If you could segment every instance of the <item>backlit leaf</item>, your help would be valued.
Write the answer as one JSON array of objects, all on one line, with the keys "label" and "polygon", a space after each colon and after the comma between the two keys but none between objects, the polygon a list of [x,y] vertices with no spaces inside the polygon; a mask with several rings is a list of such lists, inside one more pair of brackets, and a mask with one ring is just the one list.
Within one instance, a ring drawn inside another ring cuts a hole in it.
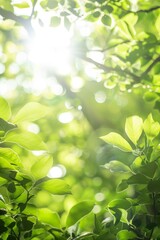
[{"label": "backlit leaf", "polygon": [[22,1],[18,3],[13,3],[13,7],[14,6],[18,8],[29,8],[30,7],[28,3],[29,2],[23,1]]},{"label": "backlit leaf", "polygon": [[51,225],[53,227],[60,228],[61,226],[60,219],[57,213],[50,210],[51,209],[45,208],[41,208],[37,210],[37,216],[39,221],[43,223]]},{"label": "backlit leaf", "polygon": [[45,190],[53,194],[58,195],[70,194],[71,192],[70,187],[64,180],[58,179],[50,179],[46,181],[37,185],[38,189],[39,187],[42,188],[44,190]]},{"label": "backlit leaf", "polygon": [[13,118],[14,123],[20,123],[26,121],[34,121],[39,119],[43,117],[47,114],[49,113],[49,108],[39,103],[35,102],[30,102],[28,103],[21,108],[14,118],[14,120]]},{"label": "backlit leaf", "polygon": [[137,239],[137,235],[132,231],[124,230],[122,230],[118,232],[116,238],[118,240],[125,240],[129,239],[132,240],[133,238],[133,240],[136,239]]},{"label": "backlit leaf", "polygon": [[53,9],[57,7],[58,5],[58,1],[54,0],[55,1],[51,0],[48,0],[47,7],[51,9]]},{"label": "backlit leaf", "polygon": [[132,147],[130,145],[121,135],[117,133],[112,132],[104,136],[100,137],[101,139],[110,144],[111,144],[120,149],[123,151],[127,152],[131,152],[132,151]]},{"label": "backlit leaf", "polygon": [[66,223],[67,227],[74,225],[76,223],[81,220],[81,219],[92,211],[94,204],[92,201],[84,201],[80,202],[75,205],[71,208],[67,217]]},{"label": "backlit leaf", "polygon": [[31,171],[33,175],[36,179],[39,179],[45,177],[51,168],[53,164],[53,161],[52,156],[46,155],[38,157],[36,162],[35,162],[31,168]]},{"label": "backlit leaf", "polygon": [[11,115],[11,111],[10,107],[8,103],[4,98],[0,97],[0,118],[5,119],[3,120],[8,120],[9,119]]},{"label": "backlit leaf", "polygon": [[14,169],[14,167],[9,163],[10,162],[5,159],[6,158],[0,157],[0,158],[0,168],[4,169],[2,168]]},{"label": "backlit leaf", "polygon": [[116,208],[129,209],[131,206],[131,204],[128,200],[124,199],[114,199],[116,200],[112,200],[108,205],[109,208]]},{"label": "backlit leaf", "polygon": [[16,165],[21,166],[21,162],[19,157],[18,154],[11,149],[9,148],[0,148],[0,157],[4,158],[5,159],[10,163],[13,165]]},{"label": "backlit leaf", "polygon": [[138,116],[133,116],[126,119],[125,127],[125,131],[127,135],[134,144],[136,145],[142,133],[143,127],[143,120]]},{"label": "backlit leaf", "polygon": [[59,26],[61,21],[61,18],[56,16],[54,16],[51,18],[50,25],[50,26],[55,27]]},{"label": "backlit leaf", "polygon": [[28,132],[18,133],[10,132],[6,135],[4,143],[5,142],[11,142],[19,145],[29,150],[47,150],[47,146],[45,144],[38,135],[30,132]]},{"label": "backlit leaf", "polygon": [[113,160],[103,166],[105,168],[111,171],[112,172],[129,172],[130,170],[128,166],[121,162],[116,160]]},{"label": "backlit leaf", "polygon": [[159,123],[154,121],[152,115],[153,114],[149,114],[149,115],[145,121],[144,120],[143,128],[146,135],[149,140],[152,140],[159,134],[160,130],[160,125]]}]

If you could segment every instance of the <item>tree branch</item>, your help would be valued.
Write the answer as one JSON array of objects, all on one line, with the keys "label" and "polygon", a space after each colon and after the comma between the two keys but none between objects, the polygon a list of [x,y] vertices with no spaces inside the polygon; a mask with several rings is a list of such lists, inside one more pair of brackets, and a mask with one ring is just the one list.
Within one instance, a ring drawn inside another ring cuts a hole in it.
[{"label": "tree branch", "polygon": [[157,7],[153,7],[149,9],[142,9],[135,12],[135,13],[144,12],[146,13],[154,11],[158,9],[160,9],[160,6],[155,6]]},{"label": "tree branch", "polygon": [[146,9],[141,9],[137,11],[134,11],[125,9],[119,5],[118,5],[114,3],[115,6],[122,9],[124,11],[128,13],[138,13],[142,12],[147,13],[154,11],[158,9],[160,9],[160,6],[150,7],[152,8]]},{"label": "tree branch", "polygon": [[38,1],[39,0],[34,0],[31,14],[29,19],[31,20],[34,13],[35,7]]},{"label": "tree branch", "polygon": [[153,67],[159,62],[160,62],[160,56],[159,56],[154,60],[153,61],[149,66],[141,75],[141,77],[145,76],[146,74],[150,72]]},{"label": "tree branch", "polygon": [[34,31],[31,24],[30,19],[25,19],[19,16],[15,15],[15,14],[0,7],[0,14],[5,20],[8,19],[12,20],[18,23],[24,27],[28,33],[29,35],[33,35],[34,33]]},{"label": "tree branch", "polygon": [[124,74],[128,75],[133,78],[134,81],[136,82],[140,82],[141,77],[142,78],[151,71],[152,68],[159,62],[160,62],[160,56],[159,56],[154,60],[153,61],[146,70],[139,75],[137,75],[128,70],[127,69],[123,70],[117,67],[116,68],[110,67],[108,67],[103,64],[97,62],[90,58],[85,56],[85,55],[80,54],[76,54],[77,57],[85,61],[94,65],[98,68],[103,70],[105,72],[116,72],[122,74],[120,75]]},{"label": "tree branch", "polygon": [[87,62],[91,63],[97,67],[97,68],[101,69],[105,72],[116,72],[121,74],[122,76],[122,72],[124,75],[124,73],[130,76],[137,82],[139,82],[140,77],[131,72],[126,69],[124,70],[119,69],[121,68],[115,67],[117,68],[109,67],[108,67],[103,64],[97,62],[90,58],[80,54],[76,54],[77,57]]}]

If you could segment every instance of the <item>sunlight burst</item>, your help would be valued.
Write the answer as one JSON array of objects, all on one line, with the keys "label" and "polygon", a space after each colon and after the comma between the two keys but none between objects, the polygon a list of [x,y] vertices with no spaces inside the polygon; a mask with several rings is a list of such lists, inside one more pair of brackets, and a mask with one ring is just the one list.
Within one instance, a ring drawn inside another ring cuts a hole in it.
[{"label": "sunlight burst", "polygon": [[70,48],[71,34],[63,27],[61,26],[57,28],[46,27],[38,30],[33,40],[30,42],[29,47],[29,58],[31,62],[47,69],[53,69],[58,73],[64,75],[68,74],[70,71]]}]

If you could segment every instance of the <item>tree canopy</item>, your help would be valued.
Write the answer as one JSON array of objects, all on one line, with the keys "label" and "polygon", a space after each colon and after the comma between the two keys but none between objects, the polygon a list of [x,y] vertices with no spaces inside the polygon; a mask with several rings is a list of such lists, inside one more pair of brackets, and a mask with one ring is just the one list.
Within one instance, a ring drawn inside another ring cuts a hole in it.
[{"label": "tree canopy", "polygon": [[160,191],[159,186],[160,178],[159,165],[160,147],[159,143],[160,129],[160,46],[160,5],[159,0],[150,1],[146,0],[43,0],[0,0],[0,137],[0,239],[6,240],[31,239],[77,240],[132,239],[156,240],[160,239],[159,215],[160,211]]}]

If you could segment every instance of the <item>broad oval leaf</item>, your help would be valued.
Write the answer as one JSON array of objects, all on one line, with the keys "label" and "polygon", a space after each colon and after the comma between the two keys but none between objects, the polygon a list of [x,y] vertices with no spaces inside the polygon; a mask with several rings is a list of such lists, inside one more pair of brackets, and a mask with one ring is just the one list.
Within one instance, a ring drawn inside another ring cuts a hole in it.
[{"label": "broad oval leaf", "polygon": [[39,179],[45,177],[51,168],[53,164],[53,161],[52,156],[48,155],[43,155],[39,157],[38,157],[36,162],[35,162],[31,168],[31,171],[32,175],[36,178],[34,179]]},{"label": "broad oval leaf", "polygon": [[130,170],[130,168],[128,166],[121,162],[116,160],[113,160],[103,166],[104,168],[108,169],[112,172],[129,172]]},{"label": "broad oval leaf", "polygon": [[112,200],[108,205],[109,208],[116,208],[125,209],[129,209],[131,206],[131,204],[128,200],[124,199],[114,199],[116,200]]},{"label": "broad oval leaf", "polygon": [[30,132],[26,132],[20,133],[9,132],[6,136],[4,142],[11,142],[20,145],[20,146],[25,148],[29,150],[47,150],[47,146],[46,145],[41,139],[38,135]]},{"label": "broad oval leaf", "polygon": [[153,161],[153,162],[148,163],[145,165],[139,168],[139,172],[146,176],[150,178],[153,178],[155,173],[158,168],[158,166],[156,162],[157,161]]},{"label": "broad oval leaf", "polygon": [[30,7],[28,3],[29,2],[24,1],[20,1],[22,2],[13,3],[13,6],[19,8],[29,8]]},{"label": "broad oval leaf", "polygon": [[50,26],[55,27],[59,26],[61,22],[61,18],[56,16],[53,16],[52,19],[51,17]]},{"label": "broad oval leaf", "polygon": [[9,119],[11,115],[11,111],[10,107],[8,103],[4,98],[0,97],[0,118],[5,119],[3,120],[8,120]]},{"label": "broad oval leaf", "polygon": [[137,235],[132,231],[133,232],[126,230],[122,230],[118,232],[116,238],[118,240],[125,240],[129,239],[131,240],[134,239],[132,240],[137,239]]},{"label": "broad oval leaf", "polygon": [[53,227],[57,228],[61,228],[60,218],[59,217],[57,213],[50,210],[51,209],[45,208],[39,208],[37,211],[37,216],[39,221],[43,223],[51,225]]},{"label": "broad oval leaf", "polygon": [[5,119],[0,118],[0,127],[1,135],[4,136],[5,134],[6,133],[11,130],[17,128],[17,126],[4,120]]},{"label": "broad oval leaf", "polygon": [[21,162],[19,157],[18,154],[11,149],[9,148],[0,148],[0,157],[4,158],[5,159],[10,163],[13,165],[21,166]]},{"label": "broad oval leaf", "polygon": [[101,139],[110,144],[111,144],[120,149],[123,151],[128,152],[132,152],[132,148],[128,142],[119,134],[114,132],[112,132],[104,136],[100,137]]},{"label": "broad oval leaf", "polygon": [[47,7],[51,9],[53,9],[57,7],[58,5],[58,1],[54,0],[55,1],[51,0],[48,0]]},{"label": "broad oval leaf", "polygon": [[160,130],[160,125],[159,123],[154,121],[152,115],[153,114],[149,114],[149,115],[145,121],[144,120],[143,128],[146,135],[149,140],[152,140],[159,134]]},{"label": "broad oval leaf", "polygon": [[149,102],[155,101],[159,99],[158,93],[157,95],[155,92],[146,92],[144,95],[144,99]]},{"label": "broad oval leaf", "polygon": [[81,220],[81,219],[92,211],[94,204],[92,201],[84,201],[80,202],[75,205],[71,208],[67,217],[66,224],[67,227],[69,227],[75,224]]},{"label": "broad oval leaf", "polygon": [[133,116],[126,119],[125,127],[125,131],[130,140],[136,145],[142,133],[143,127],[143,122],[142,118],[141,118],[138,116]]},{"label": "broad oval leaf", "polygon": [[105,14],[101,19],[101,21],[104,25],[109,26],[113,25],[112,24],[112,20],[110,16]]},{"label": "broad oval leaf", "polygon": [[128,184],[147,184],[149,180],[148,179],[148,178],[143,175],[139,173],[136,174],[130,177],[127,181]]},{"label": "broad oval leaf", "polygon": [[127,181],[126,180],[122,180],[122,182],[117,186],[116,190],[117,192],[121,192],[127,189],[128,187]]},{"label": "broad oval leaf", "polygon": [[13,167],[5,158],[1,157],[0,158],[0,168],[2,169],[6,168],[4,169],[14,169],[14,165]]},{"label": "broad oval leaf", "polygon": [[13,120],[14,123],[20,123],[26,121],[35,121],[43,117],[47,114],[49,113],[49,108],[39,103],[35,102],[30,102],[28,103],[21,108],[16,115]]},{"label": "broad oval leaf", "polygon": [[148,184],[148,190],[151,192],[159,193],[160,191],[160,178],[155,180],[150,180]]},{"label": "broad oval leaf", "polygon": [[70,194],[71,192],[70,187],[64,180],[58,179],[50,179],[37,185],[37,187],[49,192],[53,194],[58,195]]}]

